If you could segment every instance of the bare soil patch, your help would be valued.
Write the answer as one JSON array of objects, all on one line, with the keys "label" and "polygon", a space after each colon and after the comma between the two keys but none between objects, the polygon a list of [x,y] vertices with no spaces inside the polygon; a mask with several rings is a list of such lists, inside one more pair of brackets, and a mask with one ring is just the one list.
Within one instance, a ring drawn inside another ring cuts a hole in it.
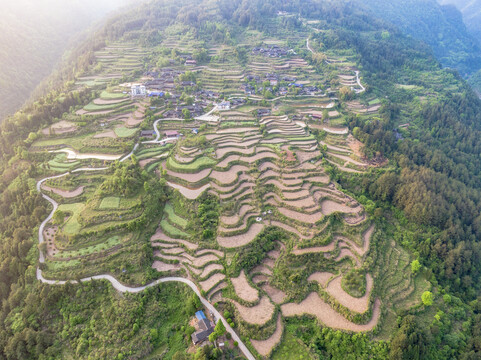
[{"label": "bare soil patch", "polygon": [[220,273],[216,273],[207,279],[207,280],[199,282],[200,285],[202,289],[203,290],[207,292],[208,291],[225,278],[225,275]]},{"label": "bare soil patch", "polygon": [[224,257],[224,253],[221,251],[213,249],[204,249],[197,251],[195,254],[195,256],[200,256],[206,254],[214,254],[220,258],[222,258]]},{"label": "bare soil patch", "polygon": [[199,268],[210,262],[218,261],[219,259],[218,257],[212,254],[208,254],[194,259],[193,261],[193,265]]},{"label": "bare soil patch", "polygon": [[320,321],[329,327],[339,329],[356,332],[370,331],[377,325],[380,314],[380,302],[377,298],[373,308],[373,315],[370,321],[366,324],[360,325],[351,322],[338,313],[322,300],[317,293],[313,292],[304,300],[300,304],[292,303],[282,305],[281,308],[282,314],[287,317],[307,314],[314,315]]},{"label": "bare soil patch", "polygon": [[325,246],[321,246],[308,248],[298,249],[296,248],[291,252],[295,255],[301,255],[310,253],[329,252],[334,250],[336,246],[335,242],[331,242],[331,243]]},{"label": "bare soil patch", "polygon": [[287,296],[284,292],[276,288],[269,284],[266,284],[262,286],[262,288],[267,294],[270,298],[275,304],[280,304],[284,301]]},{"label": "bare soil patch", "polygon": [[[151,238],[151,242],[156,242],[154,241],[159,240],[170,243],[177,243],[181,244],[190,250],[194,250],[198,248],[198,245],[182,239],[175,239],[171,238],[164,233],[163,232],[161,228],[158,228],[156,232]],[[155,245],[155,243],[152,244]]]},{"label": "bare soil patch", "polygon": [[357,268],[358,267],[360,266],[360,262],[358,258],[353,254],[351,250],[346,248],[342,248],[340,251],[340,254],[333,260],[337,262],[338,262],[342,260],[344,258],[349,257],[353,259],[356,264]]},{"label": "bare soil patch", "polygon": [[246,171],[249,169],[245,166],[240,165],[236,165],[232,167],[227,171],[218,171],[214,170],[210,175],[211,178],[222,184],[230,184],[236,180],[238,176],[238,173],[242,171]]},{"label": "bare soil patch", "polygon": [[253,283],[257,284],[268,281],[268,276],[259,274],[260,275],[255,275],[252,279]]},{"label": "bare soil patch", "polygon": [[65,120],[62,120],[42,130],[42,133],[45,135],[55,134],[56,135],[65,134],[75,132],[78,128],[76,124]]},{"label": "bare soil patch", "polygon": [[[196,183],[202,180],[207,177],[211,173],[211,169],[207,168],[197,173],[180,173],[169,170],[167,170],[167,174],[170,176],[179,178],[191,183]],[[161,165],[165,168],[165,162]]]},{"label": "bare soil patch", "polygon": [[311,224],[315,223],[320,220],[324,217],[323,213],[319,212],[311,214],[307,214],[295,211],[285,208],[280,207],[278,210],[280,213],[292,219],[294,219],[298,221],[306,223]]},{"label": "bare soil patch", "polygon": [[203,192],[209,188],[210,188],[210,184],[207,184],[199,188],[195,189],[190,189],[185,187],[181,185],[170,182],[167,182],[168,185],[173,188],[178,190],[182,195],[188,199],[193,200],[197,199]]},{"label": "bare soil patch", "polygon": [[266,323],[271,319],[274,312],[274,305],[269,301],[268,297],[262,297],[258,304],[252,307],[247,307],[240,304],[232,300],[231,300],[237,309],[243,320],[248,323],[258,325],[262,325]]},{"label": "bare soil patch", "polygon": [[117,138],[117,137],[116,133],[112,130],[109,130],[95,135],[92,137],[96,139],[101,138]]},{"label": "bare soil patch", "polygon": [[369,302],[370,296],[373,286],[373,280],[370,274],[366,274],[366,291],[365,295],[359,298],[354,297],[345,292],[342,288],[341,284],[342,280],[342,275],[332,280],[327,286],[326,291],[333,297],[342,305],[351,310],[359,313],[363,313],[367,311],[369,306]]},{"label": "bare soil patch", "polygon": [[259,354],[263,356],[268,357],[271,353],[274,348],[279,344],[282,338],[283,328],[283,324],[280,313],[277,320],[276,330],[272,336],[266,340],[262,340],[262,341],[251,339],[251,343]]},{"label": "bare soil patch", "polygon": [[296,235],[302,239],[308,239],[312,237],[312,233],[308,236],[307,237],[300,232],[295,228],[293,227],[278,221],[271,221],[271,225],[280,227],[281,228]]},{"label": "bare soil patch", "polygon": [[326,286],[329,281],[329,280],[335,275],[329,272],[315,272],[309,276],[307,280],[310,281],[315,281],[319,283],[322,287],[326,287]]},{"label": "bare soil patch", "polygon": [[272,275],[272,270],[268,268],[263,265],[258,265],[251,270],[251,274],[255,274],[258,273],[266,275]]},{"label": "bare soil patch", "polygon": [[177,264],[171,264],[165,263],[161,261],[157,260],[155,260],[152,265],[152,268],[158,270],[156,271],[162,272],[175,271],[180,269],[180,266]]},{"label": "bare soil patch", "polygon": [[44,184],[42,184],[42,188],[43,190],[52,192],[64,198],[71,198],[76,197],[82,194],[85,186],[81,186],[74,190],[68,191],[51,187]]},{"label": "bare soil patch", "polygon": [[247,213],[253,209],[253,207],[247,204],[243,204],[239,209],[237,214],[233,216],[221,216],[221,222],[226,225],[230,225],[231,226],[237,224],[244,216]]},{"label": "bare soil patch", "polygon": [[252,287],[249,283],[245,274],[244,270],[242,270],[239,277],[235,278],[230,278],[232,283],[235,291],[238,297],[248,302],[255,302],[259,297],[258,290]]},{"label": "bare soil patch", "polygon": [[235,248],[244,246],[253,241],[256,236],[261,232],[265,225],[258,223],[254,223],[256,224],[252,224],[248,231],[246,233],[237,235],[229,237],[218,237],[217,240],[220,246],[227,248]]},{"label": "bare soil patch", "polygon": [[200,278],[203,279],[207,277],[210,274],[215,271],[221,271],[223,270],[223,266],[219,264],[208,264],[204,269],[199,275]]},{"label": "bare soil patch", "polygon": [[324,215],[329,215],[335,212],[350,213],[357,213],[361,211],[363,211],[362,210],[361,206],[354,207],[350,207],[330,200],[324,200],[321,204],[321,210]]}]

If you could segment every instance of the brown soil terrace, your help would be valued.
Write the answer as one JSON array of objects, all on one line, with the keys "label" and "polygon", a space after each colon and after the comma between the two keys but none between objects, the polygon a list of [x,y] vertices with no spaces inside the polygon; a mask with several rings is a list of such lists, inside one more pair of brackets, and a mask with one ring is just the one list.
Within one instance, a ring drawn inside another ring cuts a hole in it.
[{"label": "brown soil terrace", "polygon": [[276,329],[272,336],[266,340],[257,340],[251,339],[251,343],[258,353],[263,356],[268,357],[272,351],[280,342],[282,338],[283,328],[283,324],[280,313],[276,325]]},{"label": "brown soil terrace", "polygon": [[82,194],[85,186],[81,186],[74,190],[68,191],[55,188],[42,184],[42,188],[43,190],[51,192],[64,198],[71,198],[76,197]]},{"label": "brown soil terrace", "polygon": [[283,315],[288,317],[293,316],[297,316],[305,314],[313,315],[321,322],[327,326],[332,328],[356,332],[371,331],[377,325],[380,315],[380,307],[381,303],[379,299],[376,299],[373,309],[373,315],[371,319],[368,323],[363,325],[352,323],[334,310],[320,298],[318,294],[313,292],[304,300],[300,304],[292,303],[281,305],[281,310]]},{"label": "brown soil terrace", "polygon": [[235,291],[238,297],[248,302],[254,302],[258,300],[259,296],[258,290],[252,287],[249,283],[245,274],[244,270],[242,270],[238,278],[231,278],[232,283]]},{"label": "brown soil terrace", "polygon": [[262,297],[257,305],[251,307],[247,307],[240,304],[233,300],[231,301],[235,306],[244,321],[251,324],[258,325],[263,325],[269,321],[272,317],[275,308],[273,304],[269,300],[267,297]]},{"label": "brown soil terrace", "polygon": [[359,313],[363,313],[367,311],[369,307],[369,302],[370,296],[373,286],[373,280],[371,276],[367,273],[366,278],[367,285],[366,286],[366,292],[363,297],[357,298],[352,296],[345,292],[342,288],[341,284],[342,280],[342,275],[330,281],[326,289],[326,292],[333,297],[342,305],[351,310]]}]

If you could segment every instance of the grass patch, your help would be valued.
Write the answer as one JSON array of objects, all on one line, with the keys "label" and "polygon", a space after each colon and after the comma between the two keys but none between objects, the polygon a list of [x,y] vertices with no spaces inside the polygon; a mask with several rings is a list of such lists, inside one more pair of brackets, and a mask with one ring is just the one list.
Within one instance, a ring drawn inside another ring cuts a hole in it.
[{"label": "grass patch", "polygon": [[120,244],[122,239],[121,237],[117,235],[109,238],[104,242],[81,249],[69,251],[63,251],[58,253],[53,257],[65,258],[69,258],[76,257],[84,255],[88,255],[106,250],[114,247]]},{"label": "grass patch", "polygon": [[188,238],[189,236],[188,234],[181,230],[175,227],[168,222],[166,218],[163,218],[160,224],[161,228],[169,235],[175,238]]},{"label": "grass patch", "polygon": [[47,265],[48,269],[52,271],[59,270],[80,265],[80,260],[71,260],[67,261],[47,261]]},{"label": "grass patch", "polygon": [[67,235],[72,235],[77,234],[80,230],[82,226],[78,221],[78,217],[80,213],[84,208],[84,203],[74,203],[72,204],[62,204],[57,208],[65,213],[71,214],[64,225],[62,229]]},{"label": "grass patch", "polygon": [[272,360],[307,360],[312,359],[305,345],[301,341],[297,339],[290,333],[286,332],[283,340],[279,346],[274,352],[272,356]]},{"label": "grass patch", "polygon": [[187,220],[181,217],[174,212],[174,209],[170,203],[166,203],[164,210],[167,214],[171,222],[183,228],[187,227],[188,222]]},{"label": "grass patch", "polygon": [[204,168],[211,167],[217,164],[216,160],[204,156],[195,160],[191,163],[187,164],[180,164],[176,162],[170,157],[167,161],[167,167],[173,171],[184,172],[188,172],[192,173],[197,172]]},{"label": "grass patch", "polygon": [[111,104],[99,105],[92,103],[90,103],[84,107],[84,110],[91,112],[101,111],[108,110],[112,110],[129,104],[131,102],[129,101],[125,101],[120,103],[115,104]]},{"label": "grass patch", "polygon": [[118,209],[120,205],[120,198],[118,197],[105,197],[107,198],[103,198],[99,206],[99,209]]},{"label": "grass patch", "polygon": [[113,100],[118,99],[127,98],[126,94],[120,93],[110,93],[106,91],[103,91],[100,96],[101,99],[108,100]]},{"label": "grass patch", "polygon": [[115,134],[119,137],[130,137],[134,135],[137,131],[137,129],[132,129],[124,127],[119,127],[114,129]]},{"label": "grass patch", "polygon": [[55,156],[55,158],[49,161],[48,164],[50,169],[55,171],[64,172],[68,171],[69,170],[74,167],[78,166],[80,163],[79,161],[71,162],[66,162],[67,160],[67,155],[64,153],[59,153],[59,154]]}]

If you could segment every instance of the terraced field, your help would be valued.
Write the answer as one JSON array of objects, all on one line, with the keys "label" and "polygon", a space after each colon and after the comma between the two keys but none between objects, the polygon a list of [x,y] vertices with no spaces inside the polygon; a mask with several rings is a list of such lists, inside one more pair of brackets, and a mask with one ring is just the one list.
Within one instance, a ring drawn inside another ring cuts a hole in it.
[{"label": "terraced field", "polygon": [[[175,50],[169,68],[148,63],[148,50],[133,42],[114,43],[95,53],[99,66],[77,79],[76,88],[94,88],[96,94],[64,119],[44,129],[41,138],[33,142],[30,151],[45,155],[44,169],[49,175],[60,174],[70,180],[50,179],[41,189],[59,201],[59,213],[46,227],[46,276],[76,276],[80,268],[85,274],[101,267],[120,275],[133,273],[131,263],[138,263],[135,281],[145,282],[155,276],[175,275],[191,279],[211,302],[231,313],[238,332],[250,340],[249,347],[262,357],[276,356],[275,348],[285,349],[284,322],[286,318],[307,315],[332,328],[355,332],[370,332],[377,327],[382,313],[393,324],[397,312],[416,304],[428,284],[422,278],[409,276],[410,255],[394,244],[377,242],[380,230],[374,227],[362,205],[340,189],[330,176],[332,166],[344,172],[363,173],[371,166],[363,158],[361,144],[350,135],[344,121],[349,114],[372,115],[379,111],[379,99],[355,100],[343,104],[336,94],[342,86],[351,87],[356,95],[364,90],[354,63],[330,53],[327,61],[334,77],[316,71],[309,57],[293,52],[277,57],[269,57],[250,51],[257,43],[286,45],[284,41],[246,30],[247,53],[245,62],[239,62],[234,47],[207,42],[211,58],[208,64],[186,65],[185,61],[193,55],[196,39],[186,26],[174,24],[162,36],[162,47]],[[145,222],[143,202],[148,197],[153,179],[166,188],[157,213]],[[169,99],[152,99],[130,96],[131,83],[151,83],[169,93]],[[212,108],[217,121],[194,120],[182,108],[203,113]],[[274,94],[247,94],[246,83],[257,82],[255,87],[270,87]],[[305,28],[290,41],[304,44],[310,32]],[[221,99],[232,102],[229,110],[216,110]],[[196,82],[184,87],[180,78],[187,75]],[[141,179],[132,193],[122,193],[137,179]],[[345,286],[347,278],[357,284],[356,292]],[[151,67],[141,77],[137,76],[146,63]],[[80,175],[95,170],[98,176]],[[168,80],[155,79],[163,73]]]}]

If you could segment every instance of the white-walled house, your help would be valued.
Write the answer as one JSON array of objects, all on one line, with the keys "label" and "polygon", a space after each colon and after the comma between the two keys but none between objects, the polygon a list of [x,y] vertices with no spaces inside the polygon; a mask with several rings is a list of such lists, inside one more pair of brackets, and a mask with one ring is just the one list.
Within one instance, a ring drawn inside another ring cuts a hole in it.
[{"label": "white-walled house", "polygon": [[134,97],[145,97],[146,95],[146,88],[144,85],[140,84],[132,84],[131,89],[131,96]]}]

